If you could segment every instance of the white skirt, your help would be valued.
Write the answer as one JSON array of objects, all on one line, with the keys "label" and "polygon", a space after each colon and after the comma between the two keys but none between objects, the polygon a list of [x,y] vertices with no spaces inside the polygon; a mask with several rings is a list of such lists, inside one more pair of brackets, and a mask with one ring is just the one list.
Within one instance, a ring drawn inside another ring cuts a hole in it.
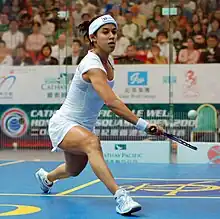
[{"label": "white skirt", "polygon": [[[57,151],[63,151],[58,147],[60,143],[61,143],[65,136],[71,128],[76,126],[80,126],[88,130],[88,128],[84,127],[76,122],[74,121],[72,121],[54,114],[49,121],[48,130],[50,139],[53,147],[52,152]],[[90,130],[88,131],[92,131],[94,130]]]}]

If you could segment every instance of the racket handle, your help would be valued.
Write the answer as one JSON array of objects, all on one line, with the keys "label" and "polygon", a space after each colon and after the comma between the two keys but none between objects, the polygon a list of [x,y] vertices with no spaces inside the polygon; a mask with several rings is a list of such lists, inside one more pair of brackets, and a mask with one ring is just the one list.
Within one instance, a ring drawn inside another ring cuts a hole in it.
[{"label": "racket handle", "polygon": [[157,131],[157,127],[155,126],[151,126],[148,130],[150,134],[155,134]]}]

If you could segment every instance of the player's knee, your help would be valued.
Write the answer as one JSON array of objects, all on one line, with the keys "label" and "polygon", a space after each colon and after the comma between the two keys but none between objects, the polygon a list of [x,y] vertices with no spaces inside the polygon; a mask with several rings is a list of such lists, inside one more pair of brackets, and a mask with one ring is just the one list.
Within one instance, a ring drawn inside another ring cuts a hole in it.
[{"label": "player's knee", "polygon": [[82,171],[78,171],[68,166],[66,166],[66,172],[67,172],[69,176],[75,177],[79,175],[81,172]]},{"label": "player's knee", "polygon": [[89,138],[88,137],[87,144],[87,154],[92,152],[97,151],[101,152],[102,150],[100,141],[98,137],[97,136],[93,136]]}]

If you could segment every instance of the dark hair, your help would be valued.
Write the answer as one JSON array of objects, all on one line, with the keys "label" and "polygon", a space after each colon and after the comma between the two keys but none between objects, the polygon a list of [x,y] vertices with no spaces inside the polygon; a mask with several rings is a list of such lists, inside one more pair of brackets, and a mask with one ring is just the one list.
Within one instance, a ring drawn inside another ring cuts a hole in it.
[{"label": "dark hair", "polygon": [[78,39],[73,39],[72,43],[78,43],[81,48],[82,44],[80,40]]},{"label": "dark hair", "polygon": [[52,48],[50,44],[48,43],[47,43],[43,45],[41,49],[41,54],[43,54],[44,47],[45,49],[46,47],[49,48],[50,52],[51,55],[52,51]]},{"label": "dark hair", "polygon": [[[103,15],[99,15],[95,17],[89,21],[85,21],[78,26],[79,31],[83,34],[83,36],[89,40],[91,48],[92,47],[94,46],[94,42],[91,41],[89,37],[89,27],[92,22],[98,18],[106,14],[101,14]],[[96,35],[98,30],[94,32],[94,35]]]}]

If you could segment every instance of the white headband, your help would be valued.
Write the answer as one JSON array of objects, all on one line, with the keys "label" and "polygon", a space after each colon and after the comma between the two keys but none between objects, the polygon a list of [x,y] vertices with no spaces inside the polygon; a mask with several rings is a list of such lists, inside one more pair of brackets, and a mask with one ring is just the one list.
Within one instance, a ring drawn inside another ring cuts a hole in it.
[{"label": "white headband", "polygon": [[96,19],[90,24],[89,29],[89,35],[91,35],[95,33],[100,27],[106,24],[114,24],[116,27],[117,29],[117,24],[113,17],[109,15],[104,15]]}]

